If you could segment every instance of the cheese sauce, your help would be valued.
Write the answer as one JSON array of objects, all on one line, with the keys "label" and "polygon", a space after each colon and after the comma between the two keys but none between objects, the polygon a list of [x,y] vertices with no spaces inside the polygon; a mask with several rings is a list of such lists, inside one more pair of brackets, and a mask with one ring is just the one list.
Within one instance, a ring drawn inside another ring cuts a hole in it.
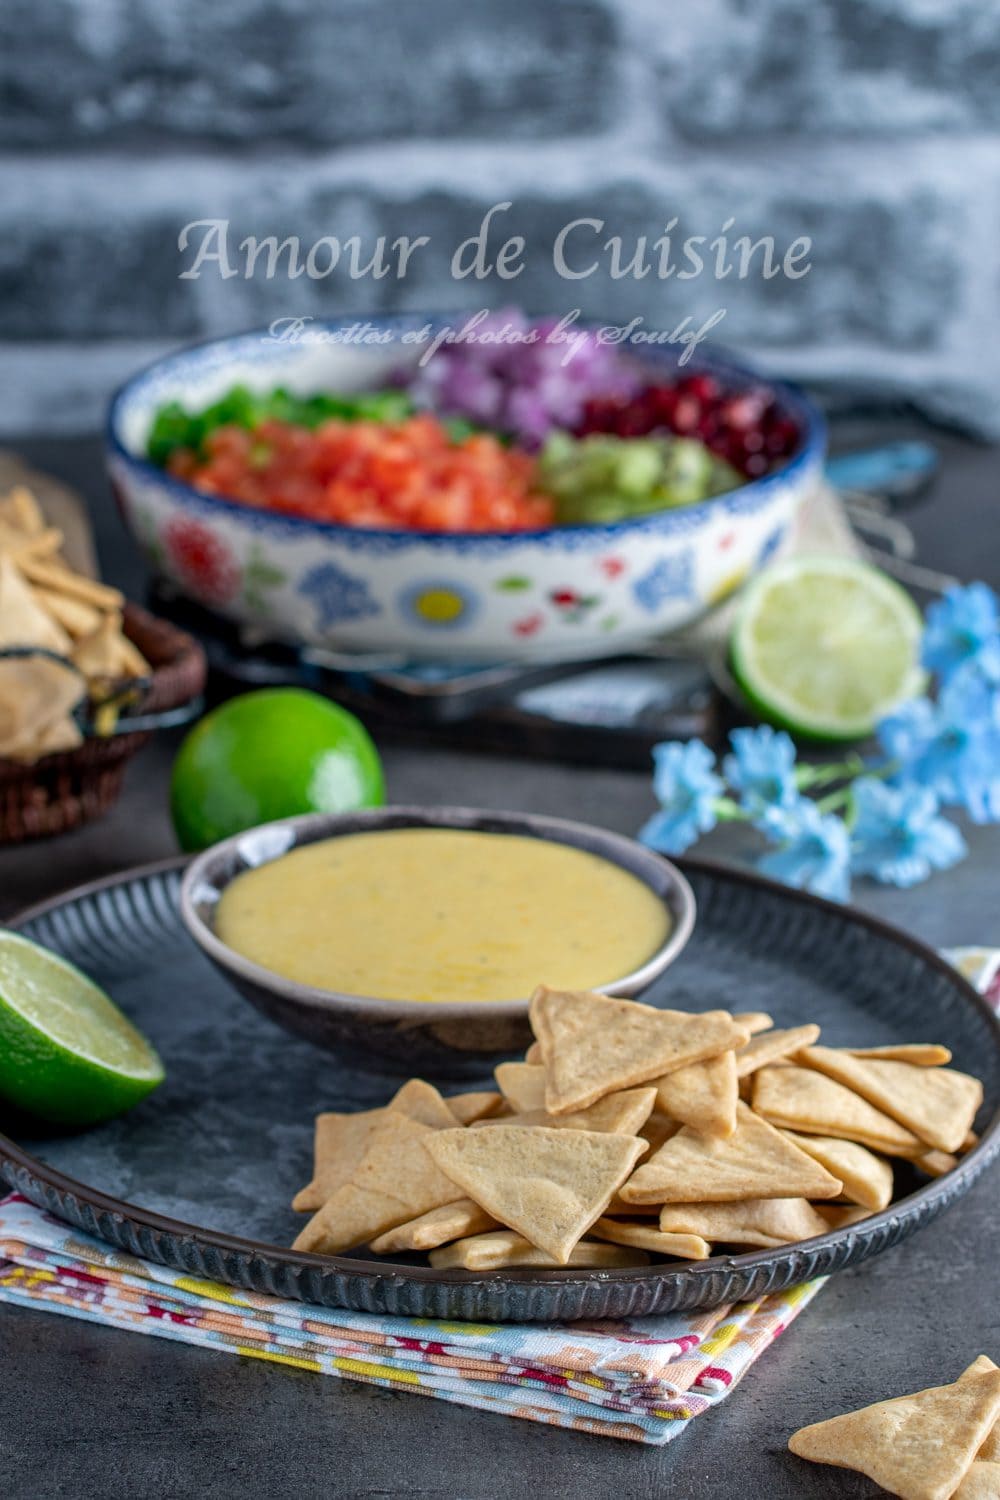
[{"label": "cheese sauce", "polygon": [[234,950],[276,974],[317,987],[385,999],[459,1001],[525,998],[542,982],[558,988],[594,988],[624,977],[652,956],[668,936],[672,918],[663,903],[641,880],[609,861],[567,845],[521,836],[418,827],[349,835],[311,844],[237,877],[222,894],[215,917],[218,937]]}]

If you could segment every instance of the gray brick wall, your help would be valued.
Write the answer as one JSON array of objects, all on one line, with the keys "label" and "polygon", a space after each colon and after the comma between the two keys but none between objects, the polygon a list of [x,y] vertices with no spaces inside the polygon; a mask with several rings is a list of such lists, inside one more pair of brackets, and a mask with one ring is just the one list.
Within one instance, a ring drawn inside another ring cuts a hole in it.
[{"label": "gray brick wall", "polygon": [[[997,246],[1000,199],[1000,3],[996,0],[525,0],[170,0],[4,0],[0,8],[0,428],[81,430],[96,423],[111,384],[163,348],[288,314],[327,315],[431,306],[460,309],[507,301],[664,327],[726,307],[717,337],[788,373],[917,396],[930,410],[1000,434]],[[551,242],[566,220],[594,215],[628,244],[677,218],[676,241],[686,234],[771,234],[780,248],[803,234],[813,241],[811,273],[798,280],[613,280],[606,270],[572,284],[555,275]],[[187,221],[228,218],[232,242],[253,235],[431,236],[404,279],[219,279],[180,280],[177,233]],[[498,200],[513,200],[502,231],[528,239],[524,274],[510,285],[451,280],[449,254]]]}]

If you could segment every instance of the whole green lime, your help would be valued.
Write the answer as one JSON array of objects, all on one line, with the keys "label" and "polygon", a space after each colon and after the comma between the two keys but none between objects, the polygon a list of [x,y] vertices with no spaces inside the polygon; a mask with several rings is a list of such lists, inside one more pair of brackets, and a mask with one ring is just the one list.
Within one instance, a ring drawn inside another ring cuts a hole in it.
[{"label": "whole green lime", "polygon": [[261,823],[310,811],[335,813],[383,805],[385,794],[382,764],[367,731],[354,715],[315,693],[295,688],[257,690],[232,699],[207,714],[185,737],[174,763],[171,782],[171,815],[181,848],[193,852]]}]

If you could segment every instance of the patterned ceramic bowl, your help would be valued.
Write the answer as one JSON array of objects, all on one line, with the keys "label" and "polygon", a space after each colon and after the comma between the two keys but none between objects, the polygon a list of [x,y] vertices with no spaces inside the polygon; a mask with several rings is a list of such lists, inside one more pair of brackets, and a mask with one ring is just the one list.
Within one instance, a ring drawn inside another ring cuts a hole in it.
[{"label": "patterned ceramic bowl", "polygon": [[[277,638],[353,652],[387,652],[433,660],[579,659],[633,648],[685,624],[732,591],[777,550],[823,462],[826,434],[821,416],[801,394],[786,386],[771,386],[782,410],[798,424],[802,440],[780,470],[700,504],[609,525],[569,526],[528,533],[441,534],[357,528],[276,514],[203,494],[155,467],[143,456],[154,411],[167,400],[202,407],[239,382],[261,392],[282,384],[300,394],[375,386],[415,354],[401,336],[428,323],[426,318],[398,317],[371,321],[388,342],[373,347],[341,342],[347,323],[312,324],[309,342],[280,341],[263,331],[221,339],[166,357],[127,382],[112,400],[107,435],[109,469],[125,522],[155,570],[188,597]],[[718,371],[734,390],[760,381],[744,369],[707,357],[696,368]],[[644,364],[670,378],[676,356],[660,351],[644,355]]]}]

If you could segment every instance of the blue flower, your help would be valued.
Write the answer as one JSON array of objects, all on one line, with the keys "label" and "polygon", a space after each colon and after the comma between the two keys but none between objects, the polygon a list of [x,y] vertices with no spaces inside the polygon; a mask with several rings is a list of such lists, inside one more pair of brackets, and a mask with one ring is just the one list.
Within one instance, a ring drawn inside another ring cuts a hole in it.
[{"label": "blue flower", "polygon": [[759,825],[766,834],[780,841],[778,849],[759,858],[758,867],[762,873],[785,883],[834,900],[846,900],[849,894],[850,840],[845,824],[835,815],[822,813],[815,803],[803,798],[788,809],[771,809]]},{"label": "blue flower", "polygon": [[943,686],[939,695],[939,702],[947,718],[979,728],[996,728],[1000,723],[1000,638],[983,645],[976,655],[958,666]]},{"label": "blue flower", "polygon": [[918,786],[890,787],[872,778],[862,778],[855,783],[853,790],[855,817],[851,831],[852,845],[851,865],[855,873],[873,876],[876,880],[906,888],[928,878],[933,870],[949,868],[963,858],[967,851],[963,837],[954,825],[939,815],[937,799],[932,791]]},{"label": "blue flower", "polygon": [[794,743],[788,734],[764,725],[757,728],[744,728],[733,731],[730,737],[733,752],[723,760],[723,771],[731,787],[739,793],[742,805],[755,818],[771,807],[788,808],[800,798],[794,776],[796,753]]},{"label": "blue flower", "polygon": [[1000,821],[1000,643],[990,643],[973,659],[959,667],[941,691],[939,712],[952,742],[961,743],[961,757],[957,758],[950,785],[951,800],[961,803],[976,823]]},{"label": "blue flower", "polygon": [[918,775],[917,769],[937,732],[937,720],[935,707],[927,697],[918,697],[904,702],[878,723],[876,732],[880,745],[890,760],[899,762],[901,774]]},{"label": "blue flower", "polygon": [[878,726],[878,738],[887,755],[898,764],[893,778],[898,785],[913,783],[934,793],[941,803],[964,806],[976,822],[1000,821],[1000,644],[987,643],[977,656],[957,667],[942,690],[937,705],[922,697],[902,705]]},{"label": "blue flower", "polygon": [[927,611],[922,651],[923,664],[930,670],[946,678],[963,663],[975,657],[987,643],[1000,635],[1000,604],[995,593],[986,584],[978,582],[963,587],[956,586],[948,590],[942,599],[931,605]]},{"label": "blue flower", "polygon": [[893,780],[898,785],[914,784],[933,792],[940,801],[954,804],[962,801],[965,776],[975,754],[975,745],[980,732],[977,725],[925,698],[919,698],[903,704],[879,724],[877,734],[883,749],[895,765]]},{"label": "blue flower", "polygon": [[716,824],[717,818],[716,801],[725,793],[725,784],[715,772],[715,758],[711,750],[701,741],[696,740],[688,743],[669,742],[656,745],[653,750],[654,766],[653,788],[662,809],[648,820],[638,835],[642,842],[665,853],[681,853]]}]

